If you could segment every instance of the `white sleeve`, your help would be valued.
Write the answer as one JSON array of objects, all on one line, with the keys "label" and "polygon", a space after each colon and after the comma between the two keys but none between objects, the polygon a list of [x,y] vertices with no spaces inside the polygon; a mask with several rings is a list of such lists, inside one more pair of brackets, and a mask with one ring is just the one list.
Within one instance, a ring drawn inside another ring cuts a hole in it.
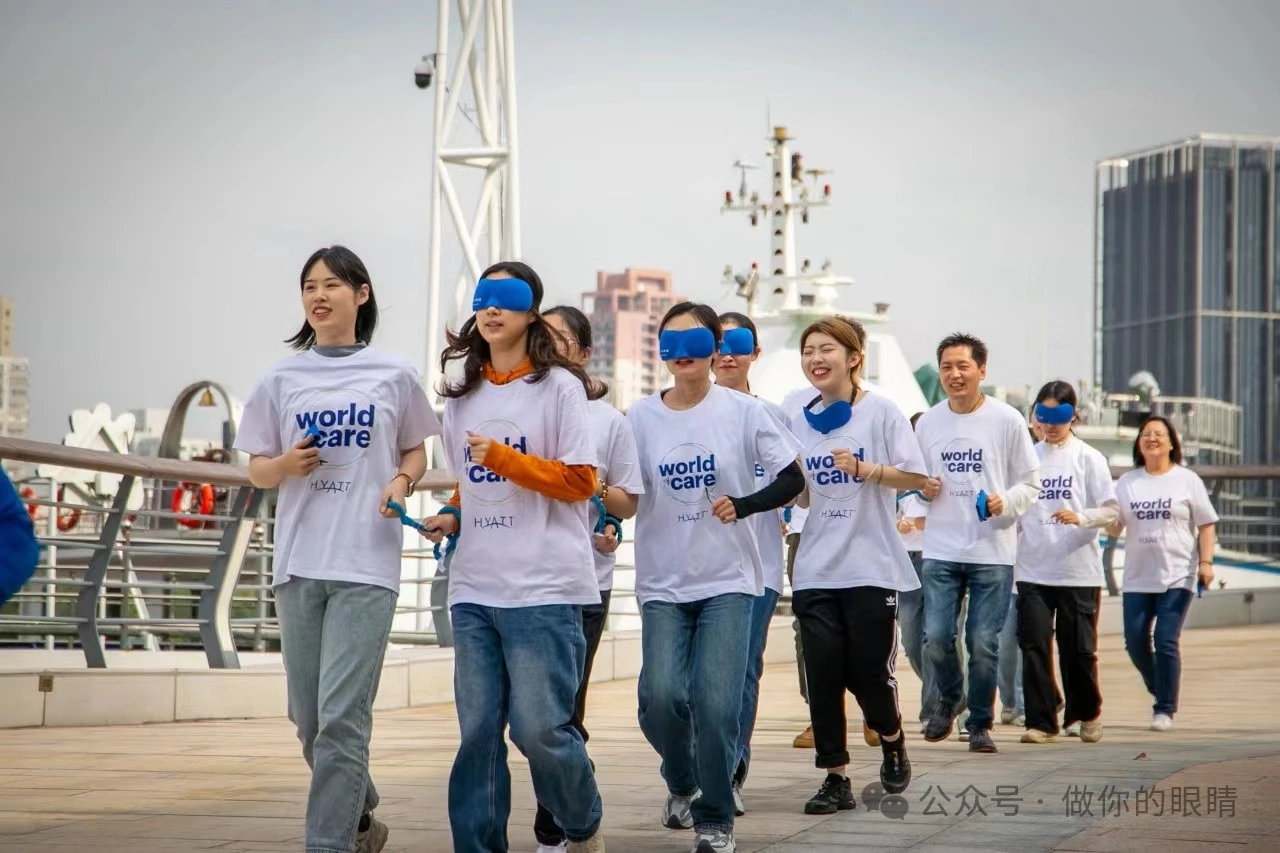
[{"label": "white sleeve", "polygon": [[755,452],[747,457],[754,457],[765,470],[767,481],[772,482],[781,471],[796,461],[801,449],[800,441],[758,401],[751,400],[747,410],[748,421],[749,449]]},{"label": "white sleeve", "polygon": [[1192,471],[1188,470],[1190,475],[1191,487],[1190,506],[1192,523],[1195,528],[1210,524],[1217,524],[1219,517],[1212,504],[1203,480]]},{"label": "white sleeve", "polygon": [[886,406],[885,426],[886,432],[886,443],[890,458],[888,462],[889,466],[905,473],[920,474],[928,474],[918,441],[909,421],[895,405]]},{"label": "white sleeve", "polygon": [[1013,484],[1002,497],[1005,504],[1003,514],[1015,519],[1025,514],[1038,499],[1041,488],[1038,470],[1039,460],[1028,432],[1019,419],[1015,422],[1011,420],[1011,424],[1016,423],[1009,458],[1008,482]]},{"label": "white sleeve", "polygon": [[586,392],[580,381],[566,370],[563,381],[559,383],[557,458],[566,465],[588,465],[595,466],[597,459],[589,431]]},{"label": "white sleeve", "polygon": [[610,440],[607,458],[607,465],[609,485],[631,495],[638,496],[645,492],[635,439],[629,423],[622,417],[611,418]]},{"label": "white sleeve", "polygon": [[277,457],[283,453],[279,414],[268,380],[264,379],[257,384],[246,401],[233,445],[233,449],[255,456]]},{"label": "white sleeve", "polygon": [[1099,454],[1089,454],[1087,458],[1086,485],[1089,502],[1094,505],[1080,513],[1081,527],[1089,529],[1096,529],[1105,527],[1116,521],[1120,516],[1115,489],[1115,485],[1110,476],[1110,469],[1105,459]]},{"label": "white sleeve", "polygon": [[401,380],[404,387],[404,404],[400,415],[397,436],[397,448],[402,452],[415,449],[423,445],[428,438],[440,435],[442,430],[439,420],[430,405],[421,383],[413,371],[406,371],[402,376]]}]

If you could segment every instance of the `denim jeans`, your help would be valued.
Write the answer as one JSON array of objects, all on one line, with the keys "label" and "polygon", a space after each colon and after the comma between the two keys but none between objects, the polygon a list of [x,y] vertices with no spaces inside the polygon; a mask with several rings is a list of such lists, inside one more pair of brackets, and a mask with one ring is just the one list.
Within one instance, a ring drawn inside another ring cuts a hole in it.
[{"label": "denim jeans", "polygon": [[1147,690],[1155,699],[1152,713],[1172,715],[1177,711],[1181,668],[1179,644],[1181,631],[1193,596],[1189,590],[1174,588],[1161,593],[1123,593],[1123,616],[1126,652],[1142,677]]},{"label": "denim jeans", "polygon": [[1012,709],[1019,715],[1023,715],[1025,711],[1023,688],[1023,662],[1018,640],[1017,625],[1017,598],[1015,594],[1010,600],[1010,604],[999,639],[998,668],[998,692],[1003,709]]},{"label": "denim jeans", "polygon": [[739,721],[746,674],[754,596],[734,593],[689,603],[647,602],[642,605],[642,665],[638,688],[638,718],[641,731],[662,759],[660,772],[671,794],[690,797],[700,788],[703,794],[693,802],[692,813],[696,829],[733,831],[734,807],[731,784],[736,765]]},{"label": "denim jeans", "polygon": [[754,599],[751,615],[750,636],[745,683],[742,698],[737,746],[737,760],[735,764],[735,780],[740,784],[744,783],[749,769],[750,759],[750,743],[757,715],[760,683],[764,666],[764,657],[770,623],[779,599],[779,593],[766,587],[764,593]]},{"label": "denim jeans", "polygon": [[352,849],[361,816],[377,807],[378,795],[369,776],[369,746],[372,728],[372,708],[380,677],[397,595],[390,590],[373,585],[293,577],[273,591],[280,624],[282,655],[287,679],[288,717],[296,726],[304,757],[312,772],[306,811],[306,853],[347,853]]},{"label": "denim jeans", "polygon": [[959,708],[963,698],[964,676],[956,646],[956,619],[962,598],[967,592],[969,601],[964,633],[968,654],[968,718],[965,725],[969,732],[992,728],[997,687],[999,636],[1004,626],[1011,599],[1012,566],[972,564],[925,559],[922,570],[925,593],[924,661],[930,678],[936,686],[940,702],[953,712]]},{"label": "denim jeans", "polygon": [[570,841],[586,840],[598,830],[603,806],[581,735],[574,725],[575,700],[585,667],[586,646],[579,605],[552,605],[517,608],[496,608],[458,603],[451,608],[455,645],[455,700],[462,738],[449,780],[449,814],[455,852],[468,853],[508,851],[507,825],[511,806],[511,783],[504,732],[509,722],[511,740],[528,760],[536,799],[549,810]]},{"label": "denim jeans", "polygon": [[[911,668],[922,681],[921,689],[919,720],[925,721],[936,699],[931,688],[923,661],[924,603],[923,580],[919,589],[900,592],[898,596],[898,617],[902,634],[903,647]],[[918,579],[921,579],[922,567],[922,556],[920,552],[910,552],[909,554]]]}]

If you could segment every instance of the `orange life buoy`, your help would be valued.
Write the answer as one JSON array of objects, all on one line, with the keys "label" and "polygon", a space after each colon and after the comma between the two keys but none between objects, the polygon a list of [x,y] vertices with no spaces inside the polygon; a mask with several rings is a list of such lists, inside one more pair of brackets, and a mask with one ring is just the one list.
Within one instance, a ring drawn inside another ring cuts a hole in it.
[{"label": "orange life buoy", "polygon": [[[185,514],[176,519],[179,525],[193,529],[203,527],[206,522],[196,516],[202,515],[207,516],[213,513],[215,498],[213,485],[207,484],[197,484],[183,481],[174,491],[171,503],[171,511],[178,514]],[[189,492],[191,506],[187,506]]]},{"label": "orange life buoy", "polygon": [[[70,532],[79,524],[82,514],[80,509],[72,507],[58,507],[57,512],[57,527],[60,532]],[[24,486],[19,493],[24,500],[35,500],[38,496],[34,489],[29,486]],[[29,516],[34,524],[36,520],[41,506],[32,503],[27,505]],[[65,486],[59,486],[56,497],[57,502],[62,502],[65,497]]]}]

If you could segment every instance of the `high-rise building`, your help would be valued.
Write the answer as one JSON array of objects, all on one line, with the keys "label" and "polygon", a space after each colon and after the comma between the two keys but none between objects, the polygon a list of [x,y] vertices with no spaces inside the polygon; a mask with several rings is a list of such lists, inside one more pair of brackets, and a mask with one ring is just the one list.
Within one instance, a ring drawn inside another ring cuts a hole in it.
[{"label": "high-rise building", "polygon": [[620,273],[597,272],[597,290],[583,294],[583,309],[592,321],[594,346],[588,372],[610,384],[609,401],[624,411],[635,401],[664,387],[668,378],[659,355],[657,326],[667,309],[684,298],[673,293],[671,273],[659,270],[629,268]]},{"label": "high-rise building", "polygon": [[0,356],[0,436],[24,438],[28,435],[29,423],[29,402],[28,363],[26,359],[9,356]]},{"label": "high-rise building", "polygon": [[[1223,401],[1241,407],[1238,461],[1244,464],[1280,463],[1280,193],[1280,138],[1203,134],[1098,162],[1096,167],[1095,280],[1095,380],[1108,392],[1127,392],[1130,377],[1143,370],[1152,373],[1163,395]],[[1246,483],[1241,486],[1245,500],[1280,495],[1274,484]]]},{"label": "high-rise building", "polygon": [[0,296],[0,357],[12,356],[13,347],[13,301],[8,297]]}]

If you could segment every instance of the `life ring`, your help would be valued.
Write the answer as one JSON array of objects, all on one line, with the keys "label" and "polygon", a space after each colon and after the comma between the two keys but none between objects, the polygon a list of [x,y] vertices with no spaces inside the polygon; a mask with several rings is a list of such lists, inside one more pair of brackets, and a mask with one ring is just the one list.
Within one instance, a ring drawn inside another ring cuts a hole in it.
[{"label": "life ring", "polygon": [[[212,515],[215,501],[214,488],[209,484],[197,484],[183,481],[174,491],[171,502],[171,511],[179,516],[176,520],[179,525],[192,529],[202,528],[206,522],[198,517]],[[189,492],[191,505],[187,506]]]},{"label": "life ring", "polygon": [[[57,507],[57,529],[62,533],[71,532],[79,523],[83,514],[80,509],[72,507]],[[20,491],[20,497],[26,500],[36,500],[38,496],[34,489],[29,486],[24,486]],[[42,506],[30,502],[27,506],[28,514],[34,524]],[[65,497],[65,486],[59,485],[56,496],[57,502],[61,503]]]}]

